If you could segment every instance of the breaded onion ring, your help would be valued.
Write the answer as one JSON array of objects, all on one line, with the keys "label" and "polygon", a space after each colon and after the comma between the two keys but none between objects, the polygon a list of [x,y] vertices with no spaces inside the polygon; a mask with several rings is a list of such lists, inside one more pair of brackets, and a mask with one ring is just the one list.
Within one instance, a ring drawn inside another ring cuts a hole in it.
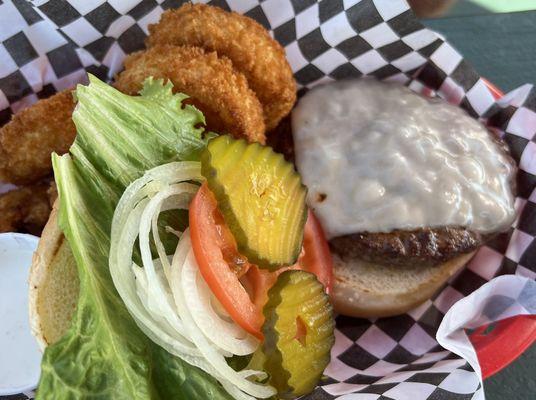
[{"label": "breaded onion ring", "polygon": [[149,26],[150,34],[146,42],[148,47],[165,44],[200,46],[208,51],[216,51],[218,55],[228,57],[232,62],[235,68],[245,75],[250,86],[256,94],[263,107],[265,123],[268,131],[276,127],[281,119],[291,111],[296,99],[296,84],[290,67],[286,59],[284,50],[259,23],[248,17],[232,12],[228,12],[216,7],[199,4],[192,5],[188,3],[175,10],[169,10],[163,13],[160,22]]},{"label": "breaded onion ring", "polygon": [[42,230],[46,223],[51,211],[51,207],[48,194],[49,185],[48,181],[36,184],[19,188],[0,195],[0,232],[7,232],[18,231],[27,232],[36,235],[40,235]]},{"label": "breaded onion ring", "polygon": [[50,175],[52,170],[51,153],[56,152],[60,154],[66,153],[74,140],[77,132],[71,118],[75,104],[70,91],[62,91],[46,99],[40,101],[14,115],[11,121],[0,129],[0,180],[20,185],[32,183]]},{"label": "breaded onion ring", "polygon": [[134,95],[139,91],[145,78],[151,76],[157,79],[171,80],[175,91],[184,93],[192,97],[185,102],[192,104],[201,110],[205,116],[208,129],[221,133],[230,133],[238,137],[244,137],[250,141],[265,142],[265,129],[261,104],[248,85],[245,77],[234,69],[231,62],[225,58],[218,58],[215,52],[207,53],[201,48],[185,46],[162,45],[131,54],[125,60],[125,70],[116,77],[115,87],[126,94]]}]

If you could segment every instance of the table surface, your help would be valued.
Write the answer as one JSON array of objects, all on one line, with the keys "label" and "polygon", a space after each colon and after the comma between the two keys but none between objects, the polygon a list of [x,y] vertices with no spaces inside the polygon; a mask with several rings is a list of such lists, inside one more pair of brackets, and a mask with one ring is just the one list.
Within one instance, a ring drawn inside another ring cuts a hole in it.
[{"label": "table surface", "polygon": [[[532,9],[523,11],[497,12],[493,10],[488,10],[478,5],[468,1],[462,1],[458,3],[443,17],[434,19],[423,20],[425,25],[445,35],[449,42],[463,54],[465,58],[473,64],[477,71],[504,91],[509,91],[525,83],[536,83],[536,0],[528,2],[521,0],[509,1],[519,6],[524,3],[527,7],[532,3]],[[503,0],[488,0],[487,2],[497,7]],[[506,8],[505,4],[504,10],[520,9],[514,7]]]},{"label": "table surface", "polygon": [[[479,73],[502,90],[506,92],[526,83],[536,83],[536,0],[474,0],[472,1],[460,1],[445,15],[439,18],[422,20],[425,25],[443,34],[452,45],[457,48]],[[486,380],[484,386],[487,400],[511,399],[528,400],[536,397],[536,345],[532,345],[523,355],[502,371]]]}]

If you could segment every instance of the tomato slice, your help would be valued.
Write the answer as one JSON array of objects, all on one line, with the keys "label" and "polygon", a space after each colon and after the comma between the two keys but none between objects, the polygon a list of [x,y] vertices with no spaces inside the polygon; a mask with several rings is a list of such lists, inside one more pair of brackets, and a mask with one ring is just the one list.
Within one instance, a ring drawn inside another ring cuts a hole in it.
[{"label": "tomato slice", "polygon": [[305,225],[304,232],[303,252],[298,261],[299,266],[304,270],[315,274],[320,282],[324,285],[327,294],[331,294],[333,281],[333,262],[328,243],[320,223],[312,211],[309,209],[307,221]]},{"label": "tomato slice", "polygon": [[328,294],[331,290],[332,280],[332,259],[321,226],[313,213],[309,211],[307,222],[305,226],[303,249],[297,263],[293,266],[282,268],[274,272],[261,269],[250,263],[238,252],[236,242],[217,207],[216,199],[205,183],[201,187],[190,205],[189,212],[190,233],[194,253],[202,275],[216,297],[234,321],[247,331],[262,340],[261,326],[264,320],[262,309],[267,299],[268,290],[275,282],[280,273],[288,269],[302,269],[315,274],[324,285]]},{"label": "tomato slice", "polygon": [[192,201],[189,210],[189,223],[193,250],[202,275],[216,297],[234,321],[246,330],[257,337],[262,338],[260,330],[262,323],[262,317],[240,280],[241,274],[249,268],[249,264],[245,258],[240,256],[236,248],[233,236],[225,224],[217,206],[216,200],[205,183],[201,187]]}]

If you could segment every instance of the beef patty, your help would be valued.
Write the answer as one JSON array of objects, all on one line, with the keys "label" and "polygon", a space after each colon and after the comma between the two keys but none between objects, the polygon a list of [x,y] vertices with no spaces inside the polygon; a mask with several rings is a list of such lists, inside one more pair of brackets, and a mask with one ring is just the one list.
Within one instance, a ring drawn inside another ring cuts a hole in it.
[{"label": "beef patty", "polygon": [[360,258],[370,262],[389,265],[412,265],[433,266],[447,261],[457,256],[474,251],[490,238],[462,227],[439,227],[437,228],[422,228],[410,231],[402,230],[397,230],[387,233],[357,233],[334,238],[330,242],[330,249],[342,257]]}]

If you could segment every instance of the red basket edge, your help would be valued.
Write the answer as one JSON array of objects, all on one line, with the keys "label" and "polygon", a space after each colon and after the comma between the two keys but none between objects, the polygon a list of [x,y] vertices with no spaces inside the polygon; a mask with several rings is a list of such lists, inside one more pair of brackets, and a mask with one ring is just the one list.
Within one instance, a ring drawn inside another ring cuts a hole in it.
[{"label": "red basket edge", "polygon": [[[488,378],[506,367],[514,361],[529,347],[536,341],[536,316],[524,315],[506,319],[496,323],[491,333],[487,334],[487,327],[481,327],[470,335],[470,339],[476,351],[481,369],[483,379]],[[484,81],[496,99],[498,99],[504,95],[502,91],[488,81],[484,79]]]}]

